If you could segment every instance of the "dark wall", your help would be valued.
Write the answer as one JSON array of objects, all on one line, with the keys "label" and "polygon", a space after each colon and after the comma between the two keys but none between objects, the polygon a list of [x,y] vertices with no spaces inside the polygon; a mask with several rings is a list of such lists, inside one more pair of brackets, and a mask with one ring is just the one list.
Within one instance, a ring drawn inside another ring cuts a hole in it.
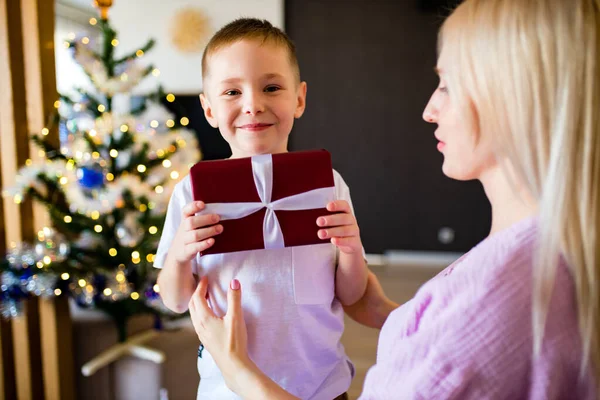
[{"label": "dark wall", "polygon": [[437,84],[435,73],[437,31],[442,19],[438,8],[423,8],[419,1],[398,0],[287,0],[285,6],[286,30],[296,43],[302,77],[308,84],[307,111],[295,125],[290,141],[291,150],[326,148],[332,153],[334,166],[344,177],[350,188],[366,251],[375,254],[391,249],[465,251],[481,240],[489,230],[490,220],[489,204],[478,182],[457,182],[449,179],[441,173],[442,155],[436,151],[435,127],[421,120],[423,109]]},{"label": "dark wall", "polygon": [[417,8],[420,12],[434,13],[441,16],[445,16],[451,14],[449,13],[463,1],[461,0],[414,0]]},{"label": "dark wall", "polygon": [[190,122],[188,128],[194,130],[201,147],[203,160],[225,159],[231,156],[231,151],[229,146],[219,133],[218,129],[212,128],[204,116],[198,95],[176,95],[176,103],[170,103],[165,100],[162,104],[172,112],[179,118],[184,116],[188,117]]}]

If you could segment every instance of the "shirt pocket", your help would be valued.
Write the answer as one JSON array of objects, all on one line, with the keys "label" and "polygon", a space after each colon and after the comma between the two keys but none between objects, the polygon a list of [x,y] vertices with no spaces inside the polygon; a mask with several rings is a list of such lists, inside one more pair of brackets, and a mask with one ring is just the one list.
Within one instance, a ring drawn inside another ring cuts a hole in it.
[{"label": "shirt pocket", "polygon": [[316,305],[331,304],[335,293],[336,250],[334,245],[327,243],[314,245],[292,247],[292,261],[294,293],[295,303],[303,305]]}]

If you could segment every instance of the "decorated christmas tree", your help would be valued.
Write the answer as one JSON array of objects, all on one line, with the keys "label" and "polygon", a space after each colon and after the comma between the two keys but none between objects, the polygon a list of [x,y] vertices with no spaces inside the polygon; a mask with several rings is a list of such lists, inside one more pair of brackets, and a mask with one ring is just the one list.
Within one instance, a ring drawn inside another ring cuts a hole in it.
[{"label": "decorated christmas tree", "polygon": [[[35,243],[16,243],[0,263],[0,311],[5,318],[20,316],[22,300],[30,296],[71,296],[78,305],[101,310],[110,315],[118,325],[120,341],[126,340],[126,319],[137,314],[153,314],[158,318],[174,316],[161,304],[155,271],[152,266],[172,188],[201,157],[194,134],[185,128],[189,121],[181,114],[174,116],[163,106],[163,102],[174,102],[174,95],[165,93],[159,86],[155,93],[132,96],[132,90],[143,80],[158,76],[158,70],[143,62],[144,54],[152,49],[154,41],[150,40],[146,45],[120,57],[114,55],[119,38],[104,13],[103,18],[91,22],[100,28],[101,36],[97,39],[86,37],[71,37],[65,44],[72,52],[75,60],[90,78],[95,91],[77,89],[73,94],[60,96],[47,127],[31,137],[42,156],[40,162],[28,161],[19,171],[15,185],[4,189],[3,193],[18,203],[28,197],[46,206],[52,225],[41,230]],[[59,128],[60,147],[53,146],[47,139],[48,131]]]}]

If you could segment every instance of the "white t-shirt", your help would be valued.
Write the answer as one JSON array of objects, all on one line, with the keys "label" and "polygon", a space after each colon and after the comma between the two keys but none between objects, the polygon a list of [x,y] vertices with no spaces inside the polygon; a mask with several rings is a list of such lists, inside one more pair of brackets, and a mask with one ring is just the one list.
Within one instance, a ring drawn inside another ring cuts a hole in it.
[{"label": "white t-shirt", "polygon": [[[242,303],[248,334],[248,348],[250,357],[264,373],[289,392],[302,399],[331,400],[348,390],[355,369],[346,355],[340,340],[344,329],[343,308],[334,293],[337,248],[329,243],[270,250],[257,250],[211,255],[197,256],[192,262],[193,273],[199,276],[208,275],[210,305],[217,315],[224,315],[227,308],[227,292],[230,281],[235,278],[240,281],[242,288]],[[162,235],[153,266],[161,269],[164,264],[168,250],[181,222],[181,209],[193,200],[189,175],[176,185],[170,201]],[[197,399],[240,399],[227,388],[220,372],[207,350],[202,350],[202,357],[197,357],[200,380]],[[346,200],[352,206],[348,187],[340,175],[334,170],[336,198]]]}]

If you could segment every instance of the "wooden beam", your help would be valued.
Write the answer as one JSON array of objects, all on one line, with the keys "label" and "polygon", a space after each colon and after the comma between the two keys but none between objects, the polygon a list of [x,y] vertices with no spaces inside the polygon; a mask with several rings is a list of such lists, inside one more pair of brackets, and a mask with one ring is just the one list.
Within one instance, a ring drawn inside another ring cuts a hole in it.
[{"label": "wooden beam", "polygon": [[[54,110],[54,103],[57,99],[54,50],[54,1],[38,0],[0,0],[0,131],[0,182],[4,188],[14,185],[17,169],[24,165],[27,159],[39,160],[38,151],[29,140],[30,133],[39,133],[46,127],[48,118]],[[6,395],[7,399],[17,397],[21,400],[38,399],[74,399],[74,376],[71,321],[66,297],[54,300],[42,300],[34,299],[26,302],[24,316],[14,319],[12,323],[0,325],[0,347],[2,354],[0,365],[2,392],[9,393],[11,381],[16,389],[16,396]],[[30,242],[35,238],[37,230],[50,223],[45,207],[26,201],[19,205],[8,199],[2,199],[0,237],[3,249],[14,243],[25,241]],[[58,146],[58,128],[49,130],[48,139]],[[12,370],[15,377],[9,377]]]},{"label": "wooden beam", "polygon": [[[0,123],[0,147],[2,151],[0,161],[0,170],[3,186],[13,186],[18,167],[23,166],[30,155],[30,146],[29,135],[32,127],[44,120],[43,114],[49,97],[56,96],[55,81],[45,82],[49,77],[43,75],[42,69],[54,64],[53,47],[53,13],[44,15],[46,22],[39,24],[40,10],[55,2],[45,2],[44,7],[40,4],[16,0],[0,0],[0,95],[0,108],[2,112]],[[2,337],[3,350],[13,346],[16,393],[19,400],[44,399],[45,395],[42,368],[42,351],[40,331],[39,299],[32,299],[24,303],[24,315],[12,320],[12,344],[7,338],[7,329]],[[28,200],[19,205],[8,199],[3,199],[3,216],[4,240],[7,245],[24,241],[31,242],[35,237],[36,226],[32,203]],[[48,74],[55,75],[53,66]],[[56,351],[55,345],[51,351]]]},{"label": "wooden beam", "polygon": [[48,300],[40,299],[40,323],[43,328],[41,335],[43,362],[43,372],[45,387],[45,397],[49,400],[75,400],[74,360],[72,330],[72,324],[67,295],[54,299]]},{"label": "wooden beam", "polygon": [[13,347],[12,338],[12,326],[11,322],[5,320],[0,317],[0,400],[10,400],[16,398],[16,385],[14,365]]},{"label": "wooden beam", "polygon": [[17,390],[18,400],[31,400],[44,399],[44,382],[42,376],[41,349],[40,338],[40,323],[39,298],[32,298],[23,302],[24,304],[23,315],[13,319],[13,334],[12,338],[14,346],[14,350]]},{"label": "wooden beam", "polygon": [[[59,146],[58,128],[47,126],[48,118],[55,109],[54,104],[58,97],[56,86],[54,46],[54,29],[55,2],[42,0],[21,0],[22,33],[23,41],[26,103],[27,107],[27,128],[29,133],[39,133],[44,128],[50,128],[47,139],[55,145]],[[67,297],[54,300],[39,300],[39,323],[43,328],[40,339],[44,394],[47,399],[74,399],[74,372],[72,342],[72,328]],[[34,207],[34,228],[38,229],[50,225],[50,219],[44,206],[40,204]],[[37,148],[31,144],[30,153],[34,162],[40,158],[37,154]]]},{"label": "wooden beam", "polygon": [[[19,165],[23,165],[28,155],[28,150],[25,101],[25,84],[24,80],[20,4],[11,0],[0,0],[0,88],[0,107],[2,114],[0,121],[0,147],[2,151],[0,159],[3,186],[12,186]],[[31,365],[28,324],[24,316],[25,321],[12,321],[12,330],[5,330],[3,337],[3,352],[8,351],[11,344],[13,348],[15,377],[18,400],[31,400],[44,393],[35,389],[36,383],[41,381],[41,369]],[[6,248],[12,243],[34,238],[32,226],[22,225],[23,222],[32,221],[33,214],[30,201],[19,205],[8,199],[3,198],[4,233]],[[5,336],[9,331],[13,335],[9,338]],[[37,359],[37,365],[41,364],[41,359]],[[9,356],[2,356],[5,361]],[[38,342],[38,338],[34,338],[34,342]]]},{"label": "wooden beam", "polygon": [[[20,2],[11,0],[0,0],[0,31],[0,82],[0,107],[3,117],[0,121],[0,146],[2,150],[0,158],[3,185],[7,187],[14,185],[18,168],[23,165],[29,156],[29,147],[27,123],[23,48],[21,29],[21,17]],[[8,247],[12,244],[25,240],[31,241],[34,237],[32,203],[27,201],[19,205],[8,199],[3,199],[5,239]]]},{"label": "wooden beam", "polygon": [[[0,315],[0,400],[8,400],[16,398],[16,385],[14,365],[13,347],[12,338],[12,325],[10,321],[4,320]],[[6,242],[4,210],[0,203],[0,256],[6,253]],[[4,4],[0,2],[0,23],[2,20],[2,16],[6,14]],[[0,188],[3,187],[2,183],[1,164],[0,162]],[[0,108],[0,122],[4,117]]]},{"label": "wooden beam", "polygon": [[[56,110],[54,104],[58,97],[56,86],[54,42],[55,1],[42,0],[21,0],[27,111],[27,124],[29,133],[40,133],[44,127],[50,129],[46,139],[59,148],[58,127],[47,126],[48,117]],[[40,300],[40,323],[43,328],[41,335],[42,366],[46,399],[71,400],[75,398],[72,328],[67,298],[63,296],[62,298],[50,300]],[[50,226],[50,219],[45,206],[38,204],[34,209],[34,219],[36,227]],[[37,155],[37,147],[31,147],[32,160],[40,159]]]},{"label": "wooden beam", "polygon": [[[16,385],[12,337],[12,323],[0,316],[0,400],[5,400],[16,399]],[[6,250],[5,240],[4,217],[3,207],[0,205],[0,255],[5,254]],[[0,2],[0,15],[4,14],[2,10],[3,5]],[[0,172],[0,188],[2,188],[2,175]],[[0,113],[0,120],[4,117],[0,111]],[[1,171],[1,163],[0,168]]]},{"label": "wooden beam", "polygon": [[[25,85],[27,120],[27,128],[28,134],[39,133],[46,127],[48,118],[54,110],[54,104],[58,97],[56,86],[56,81],[54,47],[54,19],[47,16],[54,16],[54,1],[34,0],[21,0],[22,27]],[[37,230],[50,225],[50,219],[44,204],[33,204],[35,228]],[[59,146],[58,128],[56,126],[51,129],[46,137],[54,146]],[[30,141],[30,157],[34,162],[42,160],[34,143]]]}]

